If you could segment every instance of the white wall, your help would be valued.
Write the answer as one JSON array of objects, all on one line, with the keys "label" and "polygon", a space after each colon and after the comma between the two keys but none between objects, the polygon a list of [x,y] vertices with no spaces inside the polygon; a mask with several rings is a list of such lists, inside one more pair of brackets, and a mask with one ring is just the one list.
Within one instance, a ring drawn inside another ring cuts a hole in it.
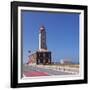
[{"label": "white wall", "polygon": [[[9,85],[10,81],[10,1],[12,0],[0,0],[0,90],[6,90],[11,89],[10,87],[10,83]],[[59,90],[57,89],[66,90],[83,90],[87,89],[85,90],[90,90],[89,87],[90,89],[90,82],[89,84],[75,85],[68,85],[56,86],[50,87],[52,86],[46,87],[39,87],[31,88],[27,88],[29,90],[29,89],[33,90],[40,89],[38,90],[54,89],[52,90],[56,89]],[[27,1],[31,1],[46,2],[44,1],[48,2],[57,3],[72,4],[78,4],[85,5],[89,5],[89,10],[90,9],[90,5],[89,4],[90,2],[88,2],[90,0],[27,0]],[[89,30],[88,34],[89,32],[89,35],[88,35],[90,39],[90,32]],[[87,11],[89,11],[89,15],[87,15],[90,16],[90,12],[90,10]],[[90,76],[90,71],[89,69],[89,75],[87,76]],[[89,47],[90,45],[90,40],[89,42]],[[89,54],[89,59],[90,59],[90,55]],[[26,89],[26,88],[23,88],[23,90]],[[88,49],[90,50],[90,46]],[[18,1],[22,1],[21,0],[18,0]],[[90,63],[90,60],[89,61],[88,63]],[[89,17],[89,21],[90,19],[90,17]],[[24,1],[26,0],[22,0],[23,1]],[[90,64],[89,67],[90,69]],[[90,54],[90,51],[89,52]]]}]

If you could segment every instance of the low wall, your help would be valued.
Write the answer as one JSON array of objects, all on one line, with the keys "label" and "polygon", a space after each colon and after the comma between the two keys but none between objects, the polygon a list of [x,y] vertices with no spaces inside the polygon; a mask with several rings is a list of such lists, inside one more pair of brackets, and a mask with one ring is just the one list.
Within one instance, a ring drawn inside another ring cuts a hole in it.
[{"label": "low wall", "polygon": [[59,71],[70,72],[71,73],[78,74],[79,72],[79,65],[37,65],[37,67],[43,68],[56,70]]}]

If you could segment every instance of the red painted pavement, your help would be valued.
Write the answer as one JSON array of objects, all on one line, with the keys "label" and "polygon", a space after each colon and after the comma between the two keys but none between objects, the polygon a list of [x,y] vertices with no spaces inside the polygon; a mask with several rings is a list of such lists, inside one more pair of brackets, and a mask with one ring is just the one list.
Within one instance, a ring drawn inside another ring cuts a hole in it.
[{"label": "red painted pavement", "polygon": [[42,76],[49,76],[48,73],[44,72],[32,71],[26,71],[28,72],[24,72],[25,77],[29,77]]}]

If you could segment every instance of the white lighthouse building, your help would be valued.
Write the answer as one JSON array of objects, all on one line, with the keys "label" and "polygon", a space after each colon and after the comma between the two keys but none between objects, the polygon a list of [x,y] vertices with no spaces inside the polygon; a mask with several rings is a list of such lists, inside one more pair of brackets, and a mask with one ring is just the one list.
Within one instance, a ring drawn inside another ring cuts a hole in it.
[{"label": "white lighthouse building", "polygon": [[42,26],[40,27],[39,36],[39,51],[47,51],[46,36],[46,31],[44,26]]},{"label": "white lighthouse building", "polygon": [[31,64],[29,63],[34,64],[43,64],[43,65],[47,64],[51,64],[52,63],[51,58],[51,51],[48,51],[47,47],[46,38],[46,31],[44,26],[41,26],[39,30],[39,47],[38,51],[37,51],[29,56],[29,60],[28,64]]},{"label": "white lighthouse building", "polygon": [[46,36],[46,30],[44,26],[41,26],[39,30],[39,50],[37,52],[37,64],[51,64],[51,51],[48,51],[47,47]]}]

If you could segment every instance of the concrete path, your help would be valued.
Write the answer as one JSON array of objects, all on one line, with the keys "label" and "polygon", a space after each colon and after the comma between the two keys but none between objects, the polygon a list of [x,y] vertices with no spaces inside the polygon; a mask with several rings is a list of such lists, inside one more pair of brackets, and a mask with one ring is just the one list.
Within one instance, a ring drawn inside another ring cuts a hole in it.
[{"label": "concrete path", "polygon": [[51,69],[48,69],[44,68],[31,65],[32,66],[27,65],[23,65],[23,71],[25,76],[41,76],[54,75],[71,75],[72,73],[65,72],[63,71],[59,71]]}]

